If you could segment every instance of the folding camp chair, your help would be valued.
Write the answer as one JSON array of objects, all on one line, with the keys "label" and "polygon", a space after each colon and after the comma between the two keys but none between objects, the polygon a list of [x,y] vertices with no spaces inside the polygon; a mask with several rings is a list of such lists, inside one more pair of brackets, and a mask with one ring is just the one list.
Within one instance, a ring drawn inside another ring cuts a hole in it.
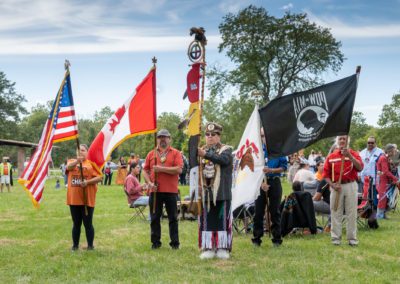
[{"label": "folding camp chair", "polygon": [[144,214],[144,210],[146,209],[147,205],[140,204],[138,205],[133,204],[135,203],[129,204],[129,197],[128,193],[124,190],[125,193],[128,199],[128,207],[133,209],[133,214],[129,220],[127,221],[131,223],[133,222],[136,217],[145,221],[147,220],[145,215]]},{"label": "folding camp chair", "polygon": [[234,210],[233,215],[233,226],[236,232],[240,233],[243,232],[247,233],[251,232],[253,226],[254,220],[255,211],[254,206],[254,201],[253,203],[245,204],[240,206]]}]

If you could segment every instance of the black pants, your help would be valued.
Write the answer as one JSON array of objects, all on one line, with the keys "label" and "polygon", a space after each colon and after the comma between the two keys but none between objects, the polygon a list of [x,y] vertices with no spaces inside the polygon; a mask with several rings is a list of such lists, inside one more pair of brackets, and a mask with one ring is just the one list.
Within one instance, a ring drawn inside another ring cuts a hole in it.
[{"label": "black pants", "polygon": [[254,238],[252,240],[254,243],[261,244],[261,238],[264,233],[264,219],[266,204],[266,194],[268,197],[269,205],[268,209],[271,217],[271,224],[272,242],[280,244],[282,243],[281,230],[281,219],[280,204],[282,196],[282,190],[281,183],[279,178],[268,178],[267,181],[270,187],[267,194],[260,188],[260,194],[255,203],[255,208],[254,227],[253,234]]},{"label": "black pants", "polygon": [[104,185],[110,185],[111,183],[112,177],[112,173],[108,174],[105,174],[105,178]]},{"label": "black pants", "polygon": [[186,173],[183,173],[179,175],[180,183],[182,185],[186,185]]},{"label": "black pants", "polygon": [[165,204],[166,211],[168,216],[169,224],[170,246],[174,247],[179,246],[178,224],[177,193],[156,193],[156,197],[155,214],[153,211],[154,193],[151,193],[149,200],[151,220],[151,241],[153,245],[161,245],[161,228],[160,221],[163,211],[163,205]]},{"label": "black pants", "polygon": [[78,248],[80,238],[82,221],[85,228],[86,236],[88,247],[93,247],[94,233],[94,228],[92,223],[93,217],[94,207],[87,207],[88,215],[85,215],[85,210],[83,205],[70,205],[70,210],[73,223],[72,234],[73,245]]}]

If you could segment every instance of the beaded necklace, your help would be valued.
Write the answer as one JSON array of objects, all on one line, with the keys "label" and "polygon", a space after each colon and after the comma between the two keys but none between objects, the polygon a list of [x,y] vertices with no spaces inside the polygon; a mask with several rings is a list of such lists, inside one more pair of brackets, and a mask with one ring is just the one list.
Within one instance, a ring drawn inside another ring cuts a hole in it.
[{"label": "beaded necklace", "polygon": [[163,165],[165,162],[167,158],[167,154],[169,153],[170,149],[167,150],[161,153],[158,150],[157,153],[160,159],[161,164]]}]

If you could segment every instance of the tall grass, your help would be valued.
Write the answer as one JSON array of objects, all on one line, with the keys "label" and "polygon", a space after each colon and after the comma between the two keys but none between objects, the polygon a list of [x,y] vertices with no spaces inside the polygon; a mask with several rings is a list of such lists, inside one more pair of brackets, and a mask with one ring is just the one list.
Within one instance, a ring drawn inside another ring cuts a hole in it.
[{"label": "tall grass", "polygon": [[[197,243],[197,222],[181,221],[179,227],[181,249],[176,251],[169,248],[168,221],[164,219],[162,223],[162,238],[163,246],[158,250],[151,250],[149,222],[139,220],[128,223],[132,213],[120,186],[100,186],[94,215],[95,237],[95,251],[85,251],[86,241],[82,226],[81,247],[78,252],[71,252],[71,230],[72,224],[68,206],[65,205],[66,189],[54,190],[54,180],[49,180],[44,194],[45,198],[40,209],[34,209],[27,195],[19,186],[15,186],[12,193],[0,193],[0,283],[177,283],[281,283],[285,282],[294,283],[314,282],[323,283],[400,283],[400,246],[399,225],[400,217],[398,213],[389,214],[390,220],[381,221],[379,230],[359,229],[360,245],[354,248],[344,244],[339,247],[331,246],[329,235],[321,234],[314,236],[294,236],[285,238],[282,246],[274,249],[266,236],[262,245],[258,248],[251,246],[251,235],[234,235],[232,256],[228,261],[216,260],[199,261]],[[187,187],[182,189],[183,195],[187,194]],[[285,191],[289,191],[286,184]]]}]

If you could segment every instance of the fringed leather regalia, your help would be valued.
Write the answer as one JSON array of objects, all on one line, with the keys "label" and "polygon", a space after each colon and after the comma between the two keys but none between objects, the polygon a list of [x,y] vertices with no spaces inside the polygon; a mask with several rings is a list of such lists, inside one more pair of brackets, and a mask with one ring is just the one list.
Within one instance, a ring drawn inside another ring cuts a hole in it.
[{"label": "fringed leather regalia", "polygon": [[232,193],[231,195],[232,177],[232,166],[233,160],[231,147],[226,145],[218,144],[210,147],[206,146],[202,148],[206,151],[206,155],[201,160],[202,172],[201,181],[203,188],[202,192],[203,196],[203,208],[202,213],[199,217],[199,248],[203,250],[210,250],[225,249],[231,252],[232,244],[232,228],[231,205]]}]

